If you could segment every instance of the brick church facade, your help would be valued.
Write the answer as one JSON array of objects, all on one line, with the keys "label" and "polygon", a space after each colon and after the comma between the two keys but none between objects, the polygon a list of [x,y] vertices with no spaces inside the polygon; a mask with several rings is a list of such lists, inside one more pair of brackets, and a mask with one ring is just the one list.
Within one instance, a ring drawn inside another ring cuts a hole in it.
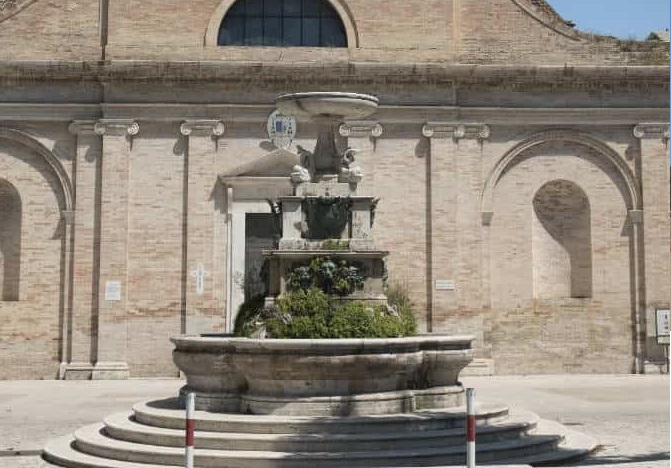
[{"label": "brick church facade", "polygon": [[75,1],[3,0],[0,11],[0,379],[96,379],[176,375],[169,336],[230,331],[238,306],[255,288],[261,250],[272,241],[268,200],[292,192],[285,154],[315,144],[316,125],[298,120],[293,144],[282,150],[270,140],[266,125],[278,94],[305,91],[342,91],[374,94],[381,102],[377,113],[364,121],[344,122],[339,131],[343,144],[356,148],[364,175],[359,190],[380,198],[373,231],[379,246],[389,251],[388,276],[411,294],[422,332],[476,335],[477,356],[470,373],[661,372],[665,349],[657,344],[655,311],[669,308],[671,297],[671,248],[669,204],[669,43],[621,41],[577,31],[542,0],[189,0],[79,0]]}]

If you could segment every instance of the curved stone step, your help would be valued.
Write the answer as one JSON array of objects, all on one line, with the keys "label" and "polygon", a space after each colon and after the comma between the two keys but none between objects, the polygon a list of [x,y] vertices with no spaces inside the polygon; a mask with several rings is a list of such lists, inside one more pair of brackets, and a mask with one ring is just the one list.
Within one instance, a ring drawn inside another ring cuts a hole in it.
[{"label": "curved stone step", "polygon": [[[465,444],[458,446],[450,446],[403,450],[379,450],[339,452],[299,452],[223,450],[200,449],[196,451],[196,465],[204,468],[225,466],[230,468],[287,467],[295,468],[307,466],[332,467],[356,466],[365,467],[461,464],[465,459]],[[97,457],[136,463],[176,465],[183,461],[184,448],[149,445],[117,440],[106,436],[103,424],[95,424],[81,429],[75,432],[75,449]],[[478,458],[484,462],[498,461],[511,458],[541,454],[553,450],[562,439],[555,435],[530,435],[516,439],[478,444]]]},{"label": "curved stone step", "polygon": [[563,440],[554,451],[538,455],[532,455],[514,458],[510,460],[512,463],[531,464],[535,466],[554,466],[558,464],[566,463],[585,458],[596,450],[598,446],[598,442],[595,438],[567,427],[559,423],[547,420],[539,420],[539,425],[534,429],[534,433],[541,434],[562,434]]},{"label": "curved stone step", "polygon": [[[216,413],[201,411],[195,411],[195,423],[199,430],[211,432],[259,433],[268,434],[317,433],[367,433],[372,431],[381,433],[394,432],[414,432],[420,430],[438,430],[465,427],[466,415],[464,407],[441,410],[422,411],[401,414],[351,417],[302,417]],[[184,428],[185,410],[179,406],[178,398],[170,398],[165,400],[142,402],[133,406],[134,419],[138,422],[150,426],[177,429]],[[495,403],[476,406],[477,423],[486,424],[504,420],[510,415],[507,405]]]},{"label": "curved stone step", "polygon": [[74,435],[70,435],[54,439],[49,441],[43,450],[42,457],[45,461],[44,465],[73,468],[179,468],[184,466],[184,464],[174,465],[164,465],[137,463],[108,459],[84,453],[73,448],[75,440]]},{"label": "curved stone step", "polygon": [[[382,433],[373,431],[352,433],[308,433],[299,430],[296,434],[276,433],[270,434],[233,432],[229,433],[201,431],[196,422],[196,447],[219,450],[251,450],[293,452],[314,452],[367,451],[373,445],[377,450],[410,449],[463,445],[465,434],[464,428],[394,432],[386,432]],[[144,444],[179,447],[184,445],[184,430],[149,426],[134,421],[131,414],[126,412],[108,416],[104,421],[106,434],[115,439]],[[508,440],[523,436],[535,428],[538,418],[532,413],[516,413],[513,418],[478,427],[478,437],[481,442],[490,442],[500,440]],[[223,419],[228,415],[220,415]]]}]

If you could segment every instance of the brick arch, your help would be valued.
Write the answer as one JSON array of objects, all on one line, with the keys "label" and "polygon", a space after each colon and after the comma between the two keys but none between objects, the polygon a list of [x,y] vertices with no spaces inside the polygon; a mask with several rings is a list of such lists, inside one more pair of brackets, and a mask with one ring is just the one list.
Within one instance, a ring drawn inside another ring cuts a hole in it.
[{"label": "brick arch", "polygon": [[[359,34],[350,9],[346,4],[344,0],[323,0],[330,4],[337,13],[345,28],[348,47],[348,49],[354,49],[359,47]],[[218,34],[220,26],[227,12],[238,0],[223,0],[216,8],[211,16],[206,29],[204,40],[205,47],[218,47]]]},{"label": "brick arch", "polygon": [[642,206],[640,191],[637,180],[631,170],[617,152],[603,142],[588,134],[571,130],[548,130],[533,135],[515,146],[500,159],[490,173],[484,185],[481,197],[481,212],[486,213],[491,213],[493,208],[493,194],[497,185],[505,173],[515,165],[531,149],[543,144],[555,142],[569,142],[586,147],[605,157],[609,164],[613,166],[617,175],[616,185],[625,187],[624,198],[628,210],[640,210]]},{"label": "brick arch", "polygon": [[62,212],[70,212],[74,210],[74,199],[72,185],[69,177],[63,166],[55,155],[50,150],[28,133],[16,129],[0,127],[0,140],[4,139],[9,140],[27,148],[41,157],[46,162],[48,167],[54,174],[59,182],[60,191],[57,195],[59,200],[60,208]]}]

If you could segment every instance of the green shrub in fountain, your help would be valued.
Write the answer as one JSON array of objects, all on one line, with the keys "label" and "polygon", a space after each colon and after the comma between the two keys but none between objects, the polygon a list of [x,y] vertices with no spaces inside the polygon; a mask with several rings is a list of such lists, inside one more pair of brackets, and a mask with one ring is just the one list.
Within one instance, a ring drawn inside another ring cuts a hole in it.
[{"label": "green shrub in fountain", "polygon": [[264,307],[257,297],[249,300],[241,306],[235,323],[236,327],[234,332],[236,336],[251,336],[259,334],[259,330],[264,330],[267,338],[317,339],[322,338],[389,338],[415,335],[417,326],[408,298],[400,292],[395,297],[403,299],[397,304],[390,302],[390,307],[379,304],[372,306],[362,301],[343,301],[337,296],[327,294],[319,288],[313,287],[306,289],[300,289],[286,293],[278,298],[274,307]]}]

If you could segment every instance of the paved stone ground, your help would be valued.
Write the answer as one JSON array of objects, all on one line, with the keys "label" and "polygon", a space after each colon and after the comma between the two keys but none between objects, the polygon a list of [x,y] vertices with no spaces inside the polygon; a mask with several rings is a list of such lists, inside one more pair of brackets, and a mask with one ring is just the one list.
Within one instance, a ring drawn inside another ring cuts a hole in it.
[{"label": "paved stone ground", "polygon": [[[476,388],[476,398],[480,401],[501,401],[536,412],[543,418],[557,421],[596,437],[604,448],[591,459],[580,462],[577,466],[631,468],[669,468],[669,376],[639,376],[567,375],[562,376],[517,376],[464,378],[464,385]],[[138,401],[175,395],[182,383],[178,380],[132,380],[128,381],[83,382],[45,381],[0,381],[0,468],[23,468],[40,466],[38,453],[48,439],[69,433],[83,425],[99,421],[107,414],[128,409]],[[18,452],[26,455],[15,456]]]},{"label": "paved stone ground", "polygon": [[559,422],[596,438],[603,447],[594,457],[576,464],[587,467],[650,468],[669,468],[669,420],[670,410],[669,375],[624,375],[614,376],[592,375],[562,375],[558,376],[513,376],[482,378],[463,378],[464,385],[476,388],[476,398],[501,401],[536,412],[543,418]]}]

